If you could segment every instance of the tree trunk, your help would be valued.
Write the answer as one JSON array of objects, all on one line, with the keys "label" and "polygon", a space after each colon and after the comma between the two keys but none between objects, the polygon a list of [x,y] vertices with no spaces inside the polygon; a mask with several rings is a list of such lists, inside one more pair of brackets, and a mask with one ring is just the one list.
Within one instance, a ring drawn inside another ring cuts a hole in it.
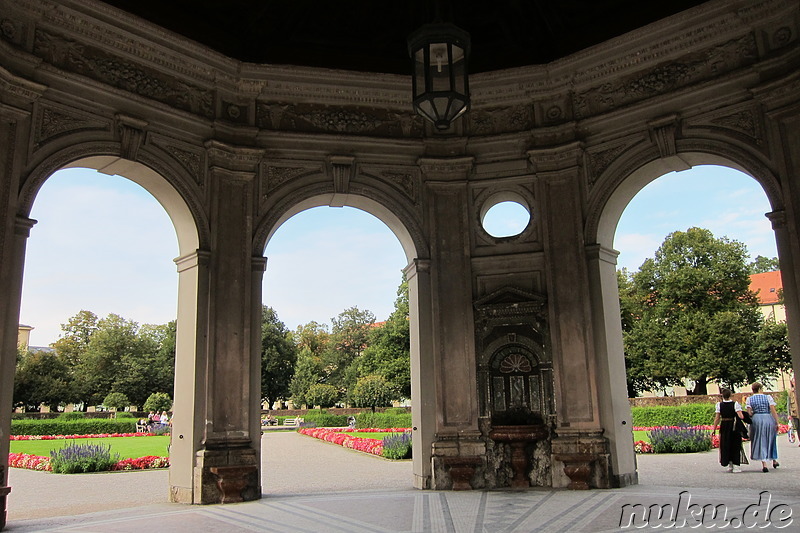
[{"label": "tree trunk", "polygon": [[708,380],[704,378],[705,379],[701,379],[695,380],[695,387],[691,392],[687,391],[687,395],[706,395],[708,394],[707,390]]}]

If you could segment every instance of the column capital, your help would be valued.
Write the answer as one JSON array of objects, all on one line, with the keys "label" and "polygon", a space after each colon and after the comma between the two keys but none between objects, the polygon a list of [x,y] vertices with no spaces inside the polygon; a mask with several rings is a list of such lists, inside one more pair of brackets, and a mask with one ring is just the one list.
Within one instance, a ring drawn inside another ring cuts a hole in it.
[{"label": "column capital", "polygon": [[211,255],[209,251],[203,250],[195,250],[197,251],[178,257],[173,260],[176,264],[179,273],[201,265],[206,266],[209,264]]},{"label": "column capital", "polygon": [[583,159],[585,151],[583,143],[579,141],[575,141],[564,145],[554,147],[536,148],[527,151],[528,157],[535,173],[573,169],[577,169],[583,165]]},{"label": "column capital", "polygon": [[618,257],[620,252],[611,248],[605,247],[599,244],[590,244],[585,247],[587,259],[592,260],[598,260],[616,266]]},{"label": "column capital", "polygon": [[770,212],[766,213],[765,215],[770,221],[772,225],[772,230],[785,229],[787,221],[786,213],[783,209]]},{"label": "column capital", "polygon": [[430,259],[426,259],[414,258],[411,263],[405,267],[403,271],[405,274],[407,279],[410,279],[417,275],[418,272],[430,273],[431,262]]}]

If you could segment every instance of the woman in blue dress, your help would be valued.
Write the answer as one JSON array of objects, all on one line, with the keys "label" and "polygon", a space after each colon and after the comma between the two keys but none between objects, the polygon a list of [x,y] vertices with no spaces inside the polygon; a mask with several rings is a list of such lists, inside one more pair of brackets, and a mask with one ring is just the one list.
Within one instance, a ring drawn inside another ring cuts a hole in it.
[{"label": "woman in blue dress", "polygon": [[778,417],[775,406],[775,402],[772,397],[761,392],[762,385],[756,381],[751,387],[753,394],[746,401],[746,407],[752,418],[750,430],[751,450],[751,459],[762,461],[762,472],[768,472],[768,461],[772,461],[773,468],[777,468],[779,464],[777,460],[777,433]]}]

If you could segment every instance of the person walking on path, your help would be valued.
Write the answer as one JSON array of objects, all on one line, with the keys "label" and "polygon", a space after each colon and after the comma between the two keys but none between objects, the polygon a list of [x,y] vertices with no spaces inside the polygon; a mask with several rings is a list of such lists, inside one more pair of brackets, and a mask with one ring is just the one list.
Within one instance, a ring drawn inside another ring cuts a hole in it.
[{"label": "person walking on path", "polygon": [[742,408],[738,401],[731,400],[731,393],[729,389],[723,388],[721,392],[723,400],[716,403],[712,435],[719,429],[719,463],[730,472],[737,473],[741,472],[740,464],[748,462],[742,447],[742,430],[744,426]]},{"label": "person walking on path", "polygon": [[772,461],[773,468],[779,467],[777,452],[777,434],[778,416],[776,411],[774,399],[770,396],[762,393],[762,385],[756,382],[751,385],[753,394],[746,401],[746,407],[752,418],[751,431],[751,459],[762,461],[762,472],[768,472],[768,461]]},{"label": "person walking on path", "polygon": [[[795,431],[795,435],[800,435],[800,420],[798,417],[798,410],[795,386],[795,376],[793,374],[790,380],[790,387],[788,393],[787,401],[788,407],[789,421],[792,425]],[[798,446],[800,446],[799,442]]]}]

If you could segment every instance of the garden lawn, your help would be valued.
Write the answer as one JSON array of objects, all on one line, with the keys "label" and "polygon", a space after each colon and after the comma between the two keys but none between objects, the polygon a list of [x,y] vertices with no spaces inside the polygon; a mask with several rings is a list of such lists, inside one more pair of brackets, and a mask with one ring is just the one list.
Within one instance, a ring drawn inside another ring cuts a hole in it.
[{"label": "garden lawn", "polygon": [[352,431],[345,434],[359,438],[366,438],[377,439],[382,440],[385,436],[390,435],[397,434],[397,432],[366,432]]},{"label": "garden lawn", "polygon": [[168,456],[169,436],[149,436],[147,437],[118,437],[75,439],[31,440],[18,440],[10,442],[10,453],[22,453],[33,455],[49,457],[50,451],[64,447],[65,443],[86,444],[84,443],[111,445],[111,454],[119,453],[120,459],[136,458],[148,456]]}]

